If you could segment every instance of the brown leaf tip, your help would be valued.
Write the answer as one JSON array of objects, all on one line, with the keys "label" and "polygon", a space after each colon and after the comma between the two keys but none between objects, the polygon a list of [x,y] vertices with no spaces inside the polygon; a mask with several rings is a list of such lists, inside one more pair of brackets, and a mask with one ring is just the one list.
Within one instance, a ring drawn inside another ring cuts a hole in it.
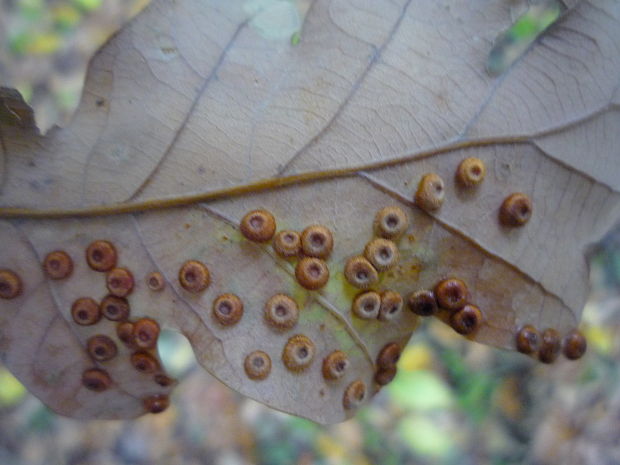
[{"label": "brown leaf tip", "polygon": [[165,280],[163,276],[160,272],[152,272],[147,275],[146,280],[147,287],[152,291],[156,292],[161,291],[165,288]]},{"label": "brown leaf tip", "polygon": [[76,323],[84,326],[96,324],[101,318],[101,312],[100,307],[94,299],[86,297],[78,298],[72,305],[71,310],[71,314],[74,321]]},{"label": "brown leaf tip", "polygon": [[155,357],[147,352],[143,351],[139,351],[132,354],[130,360],[132,366],[138,371],[142,373],[149,374],[155,373],[160,367],[159,363]]},{"label": "brown leaf tip", "polygon": [[271,371],[271,360],[268,354],[262,351],[254,351],[246,356],[244,363],[244,367],[246,374],[250,379],[258,381],[266,379],[269,375]]},{"label": "brown leaf tip", "polygon": [[434,292],[439,306],[447,310],[458,310],[465,306],[469,299],[469,292],[467,286],[462,280],[455,278],[441,280],[436,286]]},{"label": "brown leaf tip", "polygon": [[414,292],[409,295],[407,299],[407,307],[415,314],[421,316],[432,316],[437,313],[438,307],[435,295],[431,290],[421,290],[420,291]]},{"label": "brown leaf tip", "polygon": [[516,338],[516,347],[519,352],[526,354],[532,354],[538,351],[540,346],[541,337],[539,332],[534,326],[527,324],[522,327],[517,333]]},{"label": "brown leaf tip", "polygon": [[381,321],[388,322],[399,316],[402,312],[404,301],[400,294],[391,290],[386,290],[381,295],[381,303],[378,318]]},{"label": "brown leaf tip", "polygon": [[297,303],[290,297],[284,294],[276,294],[269,299],[266,304],[264,310],[265,319],[269,325],[277,329],[286,330],[293,328],[297,324],[299,316],[299,309]]},{"label": "brown leaf tip", "polygon": [[22,283],[20,277],[14,272],[5,268],[0,271],[0,298],[5,299],[13,299],[19,296],[22,292]]},{"label": "brown leaf tip", "polygon": [[323,377],[327,380],[336,380],[344,376],[349,366],[349,361],[346,353],[338,350],[332,352],[323,360],[322,371]]},{"label": "brown leaf tip", "polygon": [[169,407],[170,402],[168,396],[163,394],[158,394],[156,395],[150,396],[143,399],[143,405],[145,410],[150,413],[155,414],[160,413],[164,411]]},{"label": "brown leaf tip", "polygon": [[378,318],[381,305],[381,297],[376,291],[368,291],[358,294],[355,298],[352,305],[352,312],[357,317],[364,320],[372,320]]},{"label": "brown leaf tip", "polygon": [[304,335],[295,335],[288,340],[284,348],[282,355],[282,359],[287,369],[294,372],[299,372],[304,370],[310,366],[314,358],[315,352],[315,345],[309,338]]},{"label": "brown leaf tip", "polygon": [[276,228],[276,222],[274,217],[270,212],[260,209],[247,213],[242,219],[240,225],[241,233],[249,240],[255,242],[267,242],[273,238]]},{"label": "brown leaf tip", "polygon": [[364,382],[360,380],[356,380],[349,384],[345,390],[343,398],[343,407],[347,410],[357,408],[363,404],[366,399],[367,395],[367,391],[366,386]]},{"label": "brown leaf tip", "polygon": [[548,328],[543,331],[541,339],[541,344],[538,356],[541,362],[549,364],[555,361],[560,351],[561,345],[559,334],[556,329]]},{"label": "brown leaf tip", "polygon": [[327,227],[320,225],[313,225],[304,229],[301,236],[301,244],[303,253],[307,256],[325,259],[331,254],[334,243],[333,237],[331,232]]},{"label": "brown leaf tip", "polygon": [[117,355],[118,351],[116,343],[110,338],[104,335],[94,335],[87,340],[87,351],[92,358],[99,362],[104,362],[112,359]]},{"label": "brown leaf tip", "polygon": [[377,271],[381,272],[386,271],[394,267],[399,262],[399,252],[395,243],[389,240],[381,238],[377,238],[367,243],[364,251],[364,255]]},{"label": "brown leaf tip", "polygon": [[108,272],[106,276],[106,285],[109,292],[113,295],[119,297],[125,297],[133,291],[134,285],[134,279],[132,274],[127,268],[114,268]]},{"label": "brown leaf tip", "polygon": [[582,357],[585,353],[587,349],[587,341],[585,337],[581,332],[576,329],[573,329],[564,337],[563,342],[563,352],[566,358],[570,360],[576,360]]},{"label": "brown leaf tip", "polygon": [[43,262],[43,268],[44,272],[50,279],[57,280],[63,279],[68,277],[72,274],[73,268],[73,262],[70,256],[65,252],[61,250],[57,250],[47,254]]},{"label": "brown leaf tip", "polygon": [[124,298],[111,295],[107,295],[102,301],[100,305],[101,312],[108,320],[115,321],[124,321],[129,317],[130,309],[128,301]]},{"label": "brown leaf tip", "polygon": [[420,182],[414,199],[417,206],[428,212],[432,212],[438,210],[442,205],[445,199],[445,187],[443,179],[435,173],[428,173],[423,176]]},{"label": "brown leaf tip", "polygon": [[106,390],[111,386],[112,382],[111,378],[107,372],[101,369],[96,368],[92,368],[84,371],[82,375],[82,385],[86,388],[92,391],[97,392],[102,392]]},{"label": "brown leaf tip", "polygon": [[117,251],[113,244],[108,241],[102,240],[98,240],[91,243],[86,250],[86,259],[90,268],[96,271],[103,272],[109,271],[117,265]]},{"label": "brown leaf tip", "polygon": [[297,264],[295,270],[295,275],[298,282],[303,288],[310,290],[317,290],[325,286],[329,279],[329,269],[324,260],[313,257],[303,257]]},{"label": "brown leaf tip", "polygon": [[289,258],[299,256],[301,249],[301,239],[299,234],[295,231],[286,230],[278,233],[274,238],[273,243],[273,247],[276,254],[283,258]]},{"label": "brown leaf tip", "polygon": [[452,328],[458,333],[462,335],[470,335],[478,331],[484,320],[481,310],[476,305],[467,304],[461,309],[452,314],[450,321]]},{"label": "brown leaf tip", "polygon": [[484,163],[480,158],[470,157],[461,161],[456,172],[456,179],[459,184],[464,187],[473,187],[482,183],[486,175],[486,167]]},{"label": "brown leaf tip", "polygon": [[373,225],[374,230],[376,235],[386,239],[397,239],[405,232],[409,224],[408,218],[405,212],[398,206],[390,206],[382,209],[376,214]]},{"label": "brown leaf tip", "polygon": [[181,287],[187,291],[193,293],[198,293],[204,291],[210,284],[210,274],[208,268],[202,263],[196,260],[189,260],[182,265],[179,271],[178,277]]},{"label": "brown leaf tip", "polygon": [[244,311],[244,307],[240,298],[233,294],[227,293],[219,296],[213,301],[212,312],[213,316],[222,326],[231,326],[237,324],[242,318]]},{"label": "brown leaf tip", "polygon": [[344,272],[346,280],[353,286],[362,289],[366,289],[372,286],[378,282],[378,272],[366,258],[362,256],[355,256],[348,259],[346,263]]},{"label": "brown leaf tip", "polygon": [[133,323],[133,332],[132,341],[139,347],[145,349],[155,348],[160,331],[159,325],[155,320],[148,318],[142,318]]},{"label": "brown leaf tip", "polygon": [[513,193],[504,200],[499,211],[499,220],[504,226],[517,227],[525,225],[531,217],[533,210],[533,205],[531,199],[525,193]]}]

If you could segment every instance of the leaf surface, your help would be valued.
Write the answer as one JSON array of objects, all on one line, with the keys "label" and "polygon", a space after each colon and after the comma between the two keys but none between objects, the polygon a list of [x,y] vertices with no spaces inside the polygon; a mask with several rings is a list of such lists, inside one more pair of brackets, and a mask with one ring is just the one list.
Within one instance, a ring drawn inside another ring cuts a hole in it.
[{"label": "leaf surface", "polygon": [[[432,287],[449,275],[462,278],[486,319],[473,340],[513,350],[515,333],[524,324],[557,329],[562,336],[578,325],[589,287],[585,251],[620,219],[620,165],[618,158],[620,119],[620,4],[612,0],[583,1],[574,6],[501,76],[491,78],[484,69],[495,38],[510,26],[512,1],[316,1],[308,5],[299,44],[256,25],[256,11],[234,2],[180,0],[173,6],[156,0],[93,59],[81,104],[72,125],[40,139],[25,131],[2,127],[1,267],[16,271],[23,280],[22,296],[0,302],[0,352],[5,363],[40,398],[59,413],[86,418],[126,418],[142,414],[144,396],[169,393],[170,387],[155,386],[151,376],[136,373],[129,363],[130,350],[119,342],[119,356],[102,364],[113,380],[112,389],[96,394],[81,386],[81,372],[94,365],[83,348],[91,334],[116,335],[110,321],[83,328],[73,323],[69,309],[77,297],[100,299],[106,294],[104,275],[88,268],[83,255],[92,240],[107,239],[119,250],[119,266],[130,268],[137,283],[130,297],[131,318],[149,317],[188,336],[201,365],[232,388],[273,407],[324,423],[341,421],[356,411],[342,407],[345,388],[356,379],[366,384],[368,397],[378,389],[373,380],[378,352],[390,341],[404,346],[419,320],[407,310],[390,322],[360,320],[350,313],[356,291],[342,274],[348,257],[360,254],[373,235],[373,217],[383,206],[398,205],[409,215],[410,227],[399,243],[400,265],[382,275],[376,289],[407,293]],[[263,207],[275,215],[279,231],[323,224],[334,233],[329,284],[319,291],[306,291],[295,281],[294,262],[278,258],[270,245],[251,243],[237,228],[246,212]],[[263,306],[276,293],[290,294],[302,309],[295,329],[277,332],[264,323]],[[528,194],[534,205],[531,220],[519,229],[500,225],[497,214],[502,201],[514,191]],[[428,214],[412,203],[421,177],[432,171],[444,178],[446,200],[440,210]],[[282,360],[283,346],[296,333],[312,339],[317,350],[311,366],[303,372],[288,371]],[[181,288],[177,275],[186,260],[200,260],[208,266],[213,280],[206,291],[195,295]],[[244,302],[244,316],[236,326],[222,328],[211,315],[214,298],[232,292]],[[463,189],[453,180],[460,160],[474,155],[486,163],[487,177],[477,189]],[[40,265],[47,252],[63,249],[74,259],[73,276],[61,281],[46,280]],[[244,358],[256,349],[268,353],[272,364],[271,374],[263,381],[247,379]],[[343,379],[327,382],[322,375],[322,360],[335,349],[346,352],[350,364]],[[160,271],[167,282],[163,292],[153,292],[144,284],[147,274]]]}]

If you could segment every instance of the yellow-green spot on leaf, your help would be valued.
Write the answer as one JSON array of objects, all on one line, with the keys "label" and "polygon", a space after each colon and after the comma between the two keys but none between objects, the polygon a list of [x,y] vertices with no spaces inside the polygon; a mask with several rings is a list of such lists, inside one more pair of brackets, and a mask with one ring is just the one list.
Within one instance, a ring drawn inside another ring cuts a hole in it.
[{"label": "yellow-green spot on leaf", "polygon": [[3,368],[0,368],[0,407],[6,407],[14,405],[20,401],[24,397],[26,390],[22,384],[8,371]]}]

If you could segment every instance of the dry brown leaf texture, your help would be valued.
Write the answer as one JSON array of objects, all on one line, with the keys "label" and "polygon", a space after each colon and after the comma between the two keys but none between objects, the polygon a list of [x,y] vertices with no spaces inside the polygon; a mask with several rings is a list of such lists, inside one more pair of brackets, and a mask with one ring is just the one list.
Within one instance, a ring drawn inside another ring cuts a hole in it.
[{"label": "dry brown leaf texture", "polygon": [[[375,289],[402,293],[431,288],[441,279],[453,276],[465,281],[485,320],[473,340],[513,350],[516,330],[524,324],[556,329],[563,336],[578,325],[588,290],[586,247],[600,239],[620,218],[620,3],[614,0],[581,1],[504,74],[494,79],[485,73],[485,61],[496,37],[510,25],[513,1],[318,0],[308,5],[300,43],[268,33],[255,19],[262,12],[239,2],[180,0],[173,4],[155,1],[96,56],[92,63],[81,104],[71,125],[41,138],[11,127],[1,127],[0,267],[18,273],[24,285],[20,297],[0,301],[0,352],[3,361],[46,405],[63,414],[83,418],[129,418],[144,413],[143,399],[172,389],[154,384],[152,374],[137,373],[129,361],[133,350],[118,341],[113,323],[105,319],[91,327],[74,324],[70,305],[80,296],[101,300],[106,294],[105,275],[88,268],[84,250],[95,240],[108,240],[118,249],[118,265],[132,271],[136,285],[128,298],[132,321],[148,317],[189,337],[200,364],[233,389],[278,409],[325,423],[341,421],[356,411],[342,406],[347,386],[359,379],[366,385],[365,403],[378,388],[374,381],[376,356],[388,342],[404,345],[419,322],[407,309],[390,321],[361,320],[350,313],[356,291],[343,277],[346,259],[361,254],[373,234],[373,219],[380,208],[397,204],[408,214],[410,226],[399,243],[400,265],[381,275]],[[300,231],[312,224],[325,224],[335,236],[328,284],[318,291],[306,291],[295,281],[295,260],[280,259],[269,244],[252,243],[237,228],[244,214],[259,207],[274,213],[278,229]],[[263,307],[278,292],[291,296],[300,308],[299,320],[292,330],[275,330],[265,323]],[[501,226],[497,214],[504,199],[515,191],[527,194],[534,204],[531,219],[522,227]],[[445,199],[441,208],[428,214],[412,203],[421,177],[432,171],[444,179]],[[304,371],[287,370],[282,354],[288,339],[302,333],[314,343],[314,359]],[[178,271],[187,260],[199,260],[208,267],[212,281],[207,289],[194,295],[179,285]],[[245,305],[242,319],[233,326],[222,326],[212,315],[213,300],[225,292],[237,295]],[[463,189],[454,180],[460,160],[476,156],[486,163],[487,178],[475,189]],[[49,280],[40,266],[47,253],[62,249],[73,258],[74,271],[67,279]],[[96,333],[111,336],[119,351],[111,361],[95,362],[86,352],[87,339]],[[247,354],[263,350],[273,364],[266,380],[250,380],[243,369]],[[335,381],[323,378],[322,360],[337,349],[350,360],[345,375]],[[82,387],[82,372],[95,366],[108,371],[111,387],[100,394]],[[162,273],[166,285],[162,291],[151,291],[144,280],[152,271]]]}]

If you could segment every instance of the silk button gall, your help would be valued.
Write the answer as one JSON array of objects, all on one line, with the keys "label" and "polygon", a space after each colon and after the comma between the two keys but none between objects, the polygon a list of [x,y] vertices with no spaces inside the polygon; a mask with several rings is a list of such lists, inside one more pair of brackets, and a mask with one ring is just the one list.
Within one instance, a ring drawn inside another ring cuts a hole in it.
[{"label": "silk button gall", "polygon": [[425,211],[430,212],[438,210],[442,205],[445,199],[445,188],[443,179],[438,175],[434,173],[428,173],[422,177],[414,198],[415,204]]},{"label": "silk button gall", "polygon": [[87,342],[87,351],[92,358],[99,362],[104,362],[116,357],[118,350],[116,344],[112,339],[104,335],[96,335],[89,338]]},{"label": "silk button gall", "polygon": [[159,363],[155,357],[148,353],[143,351],[139,351],[131,355],[131,359],[130,360],[133,367],[138,371],[142,373],[149,374],[155,373],[160,367]]},{"label": "silk button gall", "polygon": [[585,353],[587,349],[587,342],[585,336],[578,330],[574,329],[565,336],[563,340],[563,352],[566,358],[570,360],[576,360],[582,357]]},{"label": "silk button gall", "polygon": [[244,363],[244,369],[248,378],[258,381],[266,379],[269,375],[271,371],[271,360],[268,354],[262,351],[254,351],[246,356]]},{"label": "silk button gall", "polygon": [[278,294],[271,297],[267,302],[264,309],[264,313],[265,319],[270,326],[280,330],[287,330],[292,328],[297,324],[299,316],[299,309],[297,303],[290,297],[284,294]]},{"label": "silk button gall", "polygon": [[91,243],[86,250],[86,260],[90,268],[96,271],[103,272],[109,271],[117,265],[117,251],[113,244],[108,241],[102,240],[98,240]]},{"label": "silk button gall", "polygon": [[241,232],[248,240],[261,243],[269,241],[273,238],[276,228],[276,222],[274,217],[270,212],[260,209],[247,213],[242,219],[240,225]]},{"label": "silk button gall", "polygon": [[440,281],[436,286],[434,292],[439,306],[447,310],[457,310],[463,307],[467,304],[469,297],[469,293],[466,285],[462,280],[454,278],[450,278]]},{"label": "silk button gall", "polygon": [[457,182],[462,186],[467,188],[476,186],[482,183],[486,175],[486,168],[484,163],[480,158],[470,157],[461,161],[457,169],[456,176]]},{"label": "silk button gall", "polygon": [[3,268],[0,272],[0,298],[9,300],[17,297],[21,294],[22,290],[22,285],[21,280],[18,275],[14,272]]},{"label": "silk button gall", "polygon": [[317,290],[325,286],[329,279],[329,270],[326,263],[321,259],[310,257],[305,257],[298,262],[295,271],[296,278],[299,284],[306,289],[311,290]]},{"label": "silk button gall", "polygon": [[45,273],[50,279],[57,280],[63,279],[68,277],[72,274],[73,268],[73,262],[70,256],[65,251],[57,250],[59,251],[54,251],[47,254],[43,262],[43,269]]},{"label": "silk button gall", "polygon": [[84,326],[96,324],[101,318],[101,312],[100,307],[94,299],[85,297],[76,300],[72,305],[71,310],[71,314],[74,321],[76,323]]},{"label": "silk button gall", "polygon": [[142,318],[133,323],[133,340],[137,346],[143,349],[150,349],[156,346],[160,331],[159,325],[155,320],[148,318]]},{"label": "silk button gall", "polygon": [[438,307],[435,295],[431,290],[421,290],[420,291],[414,292],[409,295],[407,299],[407,307],[415,314],[421,316],[431,316],[437,313]]},{"label": "silk button gall", "polygon": [[381,238],[377,238],[367,244],[364,251],[364,255],[377,271],[381,272],[386,271],[394,267],[399,262],[399,252],[395,243],[389,240]]},{"label": "silk button gall", "polygon": [[290,258],[298,256],[301,251],[301,239],[298,233],[294,231],[287,230],[279,232],[274,238],[273,243],[273,248],[277,255],[283,258]]},{"label": "silk button gall", "polygon": [[147,286],[151,291],[155,292],[159,292],[165,288],[165,280],[163,276],[160,272],[152,272],[147,275],[145,282],[146,281]]},{"label": "silk button gall", "polygon": [[383,238],[393,240],[398,239],[406,230],[408,228],[409,222],[407,215],[399,206],[390,206],[382,209],[377,213],[374,220],[373,227],[376,235]]},{"label": "silk button gall", "polygon": [[82,385],[86,388],[92,391],[97,392],[102,392],[110,388],[112,381],[109,375],[106,371],[97,368],[93,368],[84,371],[82,375]]},{"label": "silk button gall", "polygon": [[303,230],[301,237],[301,244],[303,253],[307,256],[325,259],[331,254],[333,247],[333,237],[331,231],[323,225],[312,225]]},{"label": "silk button gall", "polygon": [[554,362],[556,360],[561,348],[561,343],[559,333],[554,329],[549,328],[543,331],[541,338],[541,344],[538,355],[541,362],[549,364]]},{"label": "silk button gall", "polygon": [[155,414],[160,413],[164,411],[169,407],[170,402],[168,396],[163,394],[158,394],[156,395],[150,396],[143,399],[143,405],[145,410],[150,413]]},{"label": "silk button gall", "polygon": [[352,306],[352,312],[357,317],[364,320],[373,320],[378,317],[381,306],[381,297],[376,291],[368,291],[357,295],[354,300]]},{"label": "silk button gall", "polygon": [[107,295],[102,301],[100,305],[101,312],[108,320],[115,321],[125,321],[129,316],[130,308],[127,300],[121,297],[117,297],[112,295]]},{"label": "silk button gall", "polygon": [[386,369],[395,366],[400,358],[402,350],[400,346],[396,343],[392,342],[385,345],[378,354],[376,362],[378,367],[381,369]]},{"label": "silk button gall", "polygon": [[353,286],[362,289],[366,289],[372,286],[378,282],[378,272],[368,260],[362,256],[356,256],[348,259],[346,263],[344,272],[346,280]]},{"label": "silk button gall", "polygon": [[233,294],[227,293],[216,298],[213,304],[212,311],[214,317],[222,326],[231,326],[237,324],[242,318],[244,311],[244,307],[242,302],[239,297]]},{"label": "silk button gall", "polygon": [[181,287],[187,291],[193,293],[199,293],[205,290],[210,284],[210,274],[208,268],[201,262],[194,260],[189,260],[184,263],[179,270],[178,277]]},{"label": "silk button gall", "polygon": [[155,383],[162,387],[169,387],[177,383],[178,382],[174,379],[162,373],[159,373],[154,375],[153,379]]},{"label": "silk button gall", "polygon": [[397,373],[397,366],[392,366],[390,367],[377,370],[375,375],[374,380],[379,386],[384,386],[390,383],[395,377]]},{"label": "silk button gall", "polygon": [[116,330],[117,335],[120,340],[128,346],[131,347],[135,346],[134,324],[130,322],[122,322],[117,325]]},{"label": "silk button gall", "polygon": [[114,268],[107,273],[106,280],[106,285],[109,293],[117,297],[126,297],[133,291],[134,285],[134,279],[132,274],[127,268]]},{"label": "silk button gall", "polygon": [[343,397],[343,407],[347,410],[357,408],[362,405],[365,400],[366,400],[367,392],[366,386],[364,382],[360,380],[356,380],[349,384],[345,390]]},{"label": "silk button gall", "polygon": [[378,319],[385,322],[390,321],[397,317],[401,314],[404,302],[402,296],[398,293],[394,291],[388,290],[381,293],[381,304]]},{"label": "silk button gall", "polygon": [[450,321],[452,328],[458,333],[462,335],[469,335],[475,333],[480,327],[483,321],[483,315],[479,308],[475,305],[467,304],[461,309],[452,314]]},{"label": "silk button gall", "polygon": [[531,199],[525,193],[513,193],[504,200],[499,211],[499,220],[502,225],[512,227],[517,227],[525,225],[531,217],[533,210],[533,205]]},{"label": "silk button gall", "polygon": [[295,335],[288,340],[284,348],[282,355],[282,359],[287,369],[294,372],[299,372],[304,370],[310,366],[314,358],[315,352],[315,345],[309,338],[303,335]]},{"label": "silk button gall", "polygon": [[347,356],[344,352],[337,350],[330,353],[323,361],[322,371],[323,377],[327,380],[336,380],[344,376],[349,365],[349,361]]},{"label": "silk button gall", "polygon": [[540,334],[534,326],[530,325],[524,325],[517,333],[515,342],[517,350],[522,353],[527,354],[531,354],[536,352],[539,350],[540,342]]}]

